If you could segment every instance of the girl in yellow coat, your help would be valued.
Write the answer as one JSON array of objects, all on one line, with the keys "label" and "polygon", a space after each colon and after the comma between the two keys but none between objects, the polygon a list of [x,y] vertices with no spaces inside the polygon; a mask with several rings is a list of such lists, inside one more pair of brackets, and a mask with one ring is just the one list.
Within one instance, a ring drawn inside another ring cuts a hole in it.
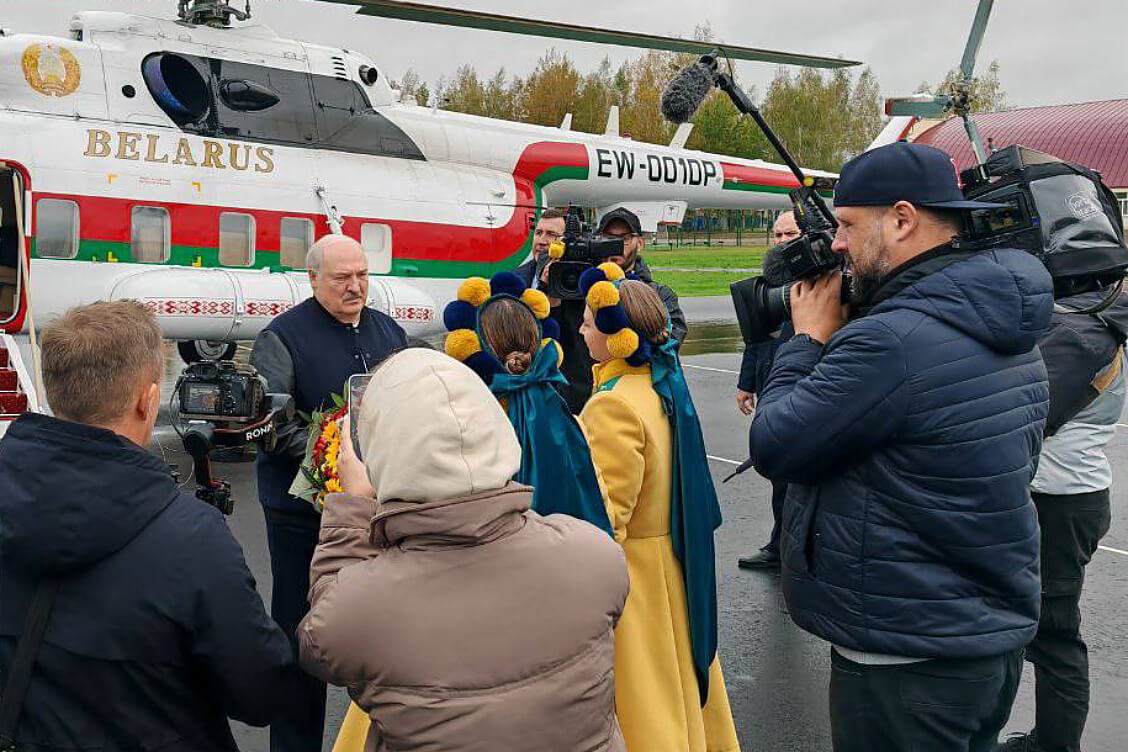
[{"label": "girl in yellow coat", "polygon": [[581,330],[594,360],[595,392],[581,414],[593,460],[606,486],[609,514],[615,537],[625,550],[630,580],[630,593],[616,632],[616,706],[621,727],[631,752],[725,752],[739,748],[722,674],[716,658],[716,598],[712,535],[721,520],[697,419],[669,334],[667,313],[658,295],[642,281],[623,280],[620,268],[612,263],[585,272],[581,284],[589,302]]}]

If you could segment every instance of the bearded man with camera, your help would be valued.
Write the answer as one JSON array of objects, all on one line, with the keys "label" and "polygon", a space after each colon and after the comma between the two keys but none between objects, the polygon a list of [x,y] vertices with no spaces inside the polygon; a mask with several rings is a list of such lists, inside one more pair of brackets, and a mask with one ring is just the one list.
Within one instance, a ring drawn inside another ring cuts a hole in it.
[{"label": "bearded man with camera", "polygon": [[844,256],[853,279],[850,309],[843,303],[840,272],[801,282],[790,289],[790,311],[796,335],[778,349],[750,430],[750,458],[763,476],[789,484],[782,519],[783,590],[794,622],[831,644],[830,716],[836,752],[919,749],[991,751],[1013,703],[1021,669],[1022,651],[1037,629],[1039,598],[1039,530],[1030,492],[1048,409],[1047,375],[1035,343],[1049,328],[1054,286],[1044,264],[1026,251],[997,247],[977,251],[953,245],[965,211],[996,206],[964,200],[950,156],[924,145],[898,143],[865,153],[843,166],[835,197],[838,226],[831,250]]}]

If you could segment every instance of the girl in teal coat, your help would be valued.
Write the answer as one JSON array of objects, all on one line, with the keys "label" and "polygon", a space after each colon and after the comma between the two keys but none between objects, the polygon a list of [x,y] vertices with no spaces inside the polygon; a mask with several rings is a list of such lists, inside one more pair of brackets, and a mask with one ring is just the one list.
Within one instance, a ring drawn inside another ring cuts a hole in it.
[{"label": "girl in teal coat", "polygon": [[527,288],[517,275],[505,271],[488,280],[472,277],[459,286],[458,299],[446,307],[443,320],[449,331],[445,351],[477,372],[500,399],[519,439],[522,452],[521,466],[513,480],[534,487],[533,509],[543,515],[561,513],[582,519],[611,534],[611,527],[586,438],[554,386],[568,383],[559,370],[562,357],[556,324],[549,316],[549,301],[543,292]]}]

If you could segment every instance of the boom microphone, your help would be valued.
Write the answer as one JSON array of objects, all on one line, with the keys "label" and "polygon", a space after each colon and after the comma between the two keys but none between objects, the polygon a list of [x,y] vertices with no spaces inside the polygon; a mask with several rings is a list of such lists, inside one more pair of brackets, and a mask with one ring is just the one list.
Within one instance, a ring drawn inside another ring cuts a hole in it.
[{"label": "boom microphone", "polygon": [[667,120],[678,124],[687,122],[699,108],[714,86],[714,72],[708,65],[699,61],[685,68],[672,79],[664,91],[661,100],[661,112]]}]

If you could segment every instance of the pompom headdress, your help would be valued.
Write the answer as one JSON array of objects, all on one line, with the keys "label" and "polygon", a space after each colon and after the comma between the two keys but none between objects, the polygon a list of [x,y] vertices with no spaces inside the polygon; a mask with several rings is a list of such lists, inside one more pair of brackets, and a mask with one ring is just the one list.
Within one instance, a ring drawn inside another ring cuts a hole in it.
[{"label": "pompom headdress", "polygon": [[633,329],[622,305],[619,285],[625,277],[623,270],[617,264],[606,262],[583,272],[580,278],[580,290],[584,293],[587,305],[593,310],[596,328],[604,334],[608,335],[607,346],[612,357],[625,359],[631,366],[640,366],[649,362],[652,354],[651,344]]},{"label": "pompom headdress", "polygon": [[525,306],[536,319],[541,335],[540,349],[550,345],[556,348],[558,360],[563,350],[554,341],[560,336],[557,322],[549,317],[551,304],[543,292],[527,287],[520,277],[511,272],[500,272],[488,280],[481,277],[471,277],[462,282],[457,291],[457,299],[448,304],[443,313],[444,324],[449,331],[445,344],[445,352],[471,368],[488,384],[492,382],[494,375],[504,370],[498,354],[492,352],[482,338],[479,325],[481,312],[491,303],[500,299],[513,299]]}]

